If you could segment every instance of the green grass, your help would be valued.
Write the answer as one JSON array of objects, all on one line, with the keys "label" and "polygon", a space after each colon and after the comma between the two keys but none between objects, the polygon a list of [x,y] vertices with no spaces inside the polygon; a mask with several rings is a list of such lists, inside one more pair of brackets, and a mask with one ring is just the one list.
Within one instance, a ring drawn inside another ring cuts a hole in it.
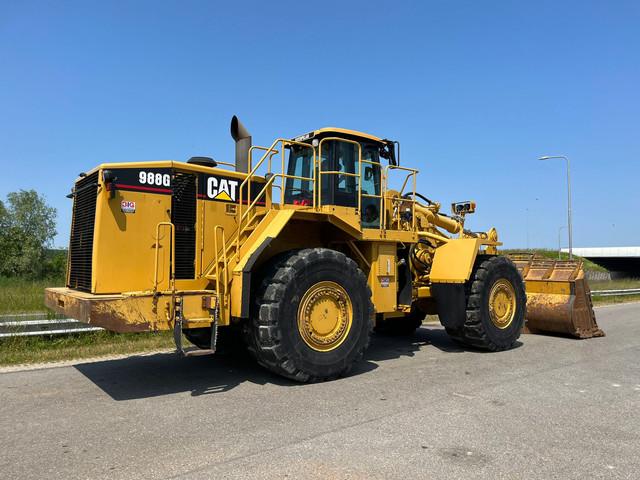
[{"label": "green grass", "polygon": [[[625,289],[640,288],[640,279],[619,279],[621,280],[601,281],[590,281],[589,284],[591,290],[604,290]],[[638,295],[606,296],[607,297],[597,296],[592,296],[593,303],[596,305],[600,305],[622,303],[640,301],[640,294]]]},{"label": "green grass", "polygon": [[623,303],[632,302],[636,302],[640,301],[640,295],[625,295],[623,296],[610,296],[602,297],[596,296],[592,297],[593,303],[595,305],[603,305]]},{"label": "green grass", "polygon": [[[33,337],[13,337],[0,339],[0,366],[34,363],[41,363],[65,360],[70,360],[119,354],[129,354],[164,349],[174,348],[171,332],[129,334],[118,334],[106,332],[91,332],[68,335]],[[0,278],[0,314],[39,312],[48,311],[44,305],[44,288],[64,285],[64,279],[31,280],[18,278]],[[185,346],[190,344],[184,339]]]},{"label": "green grass", "polygon": [[44,288],[49,287],[64,286],[64,279],[31,280],[19,278],[10,278],[0,277],[0,314],[34,312],[41,312],[46,311],[44,304]]},{"label": "green grass", "polygon": [[640,279],[634,279],[624,279],[605,281],[589,281],[589,285],[591,290],[602,290],[625,289],[633,289],[640,288]]},{"label": "green grass", "polygon": [[[0,366],[36,363],[42,363],[66,360],[71,360],[121,354],[130,354],[174,348],[173,339],[171,332],[144,333],[130,334],[117,334],[104,331],[70,335],[45,337],[11,337],[0,340]],[[185,345],[190,345],[185,339]]]}]

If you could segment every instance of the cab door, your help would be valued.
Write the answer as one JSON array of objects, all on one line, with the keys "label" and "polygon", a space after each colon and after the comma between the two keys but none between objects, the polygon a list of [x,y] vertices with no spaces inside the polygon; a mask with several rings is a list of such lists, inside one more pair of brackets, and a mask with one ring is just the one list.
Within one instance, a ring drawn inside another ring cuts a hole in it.
[{"label": "cab door", "polygon": [[358,204],[358,197],[359,149],[357,145],[346,141],[331,140],[323,143],[320,162],[321,182],[321,204],[326,205],[335,205],[356,208]]},{"label": "cab door", "polygon": [[381,171],[378,146],[369,144],[364,144],[362,150],[362,157],[361,180],[362,184],[361,191],[361,220],[362,228],[380,228],[382,203],[381,188]]}]

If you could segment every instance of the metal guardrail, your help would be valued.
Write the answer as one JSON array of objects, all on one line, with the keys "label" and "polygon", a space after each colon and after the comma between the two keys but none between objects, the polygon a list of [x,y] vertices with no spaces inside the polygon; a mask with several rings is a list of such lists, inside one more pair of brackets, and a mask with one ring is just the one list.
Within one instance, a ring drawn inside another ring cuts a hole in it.
[{"label": "metal guardrail", "polygon": [[633,295],[640,295],[640,287],[635,289],[624,289],[602,290],[597,290],[591,291],[592,296],[610,296]]},{"label": "metal guardrail", "polygon": [[25,314],[16,314],[0,315],[0,338],[24,336],[37,336],[67,334],[88,332],[104,330],[102,328],[83,323],[76,320],[46,313],[27,313]]}]

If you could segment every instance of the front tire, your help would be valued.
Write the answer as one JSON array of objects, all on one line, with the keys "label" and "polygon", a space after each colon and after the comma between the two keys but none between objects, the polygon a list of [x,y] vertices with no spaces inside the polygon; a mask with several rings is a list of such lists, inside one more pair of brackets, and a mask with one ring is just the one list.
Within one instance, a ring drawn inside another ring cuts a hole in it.
[{"label": "front tire", "polygon": [[321,381],[337,378],[346,374],[355,362],[361,359],[368,345],[372,324],[373,308],[370,291],[364,274],[358,267],[355,262],[339,252],[324,248],[315,248],[290,252],[276,259],[269,265],[257,293],[251,320],[245,327],[245,336],[248,349],[261,365],[273,372],[288,378],[303,382]]},{"label": "front tire", "polygon": [[514,263],[506,257],[500,256],[479,257],[470,279],[466,286],[466,316],[463,326],[457,329],[447,328],[447,332],[458,341],[475,347],[492,351],[502,351],[513,347],[519,337],[524,324],[526,309],[526,295],[523,281]]}]

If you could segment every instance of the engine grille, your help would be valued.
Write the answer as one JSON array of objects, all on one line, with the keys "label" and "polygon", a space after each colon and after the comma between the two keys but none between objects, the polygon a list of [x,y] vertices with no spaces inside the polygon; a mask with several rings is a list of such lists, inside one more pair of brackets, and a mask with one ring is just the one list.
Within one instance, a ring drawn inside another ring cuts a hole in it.
[{"label": "engine grille", "polygon": [[196,176],[191,174],[176,172],[173,181],[173,190],[171,216],[175,229],[175,254],[174,258],[176,279],[191,279],[195,278],[195,248],[196,232],[195,228],[196,218]]},{"label": "engine grille", "polygon": [[78,181],[75,186],[70,244],[69,249],[69,288],[90,292],[91,288],[93,243],[97,194],[99,172],[96,171]]}]

